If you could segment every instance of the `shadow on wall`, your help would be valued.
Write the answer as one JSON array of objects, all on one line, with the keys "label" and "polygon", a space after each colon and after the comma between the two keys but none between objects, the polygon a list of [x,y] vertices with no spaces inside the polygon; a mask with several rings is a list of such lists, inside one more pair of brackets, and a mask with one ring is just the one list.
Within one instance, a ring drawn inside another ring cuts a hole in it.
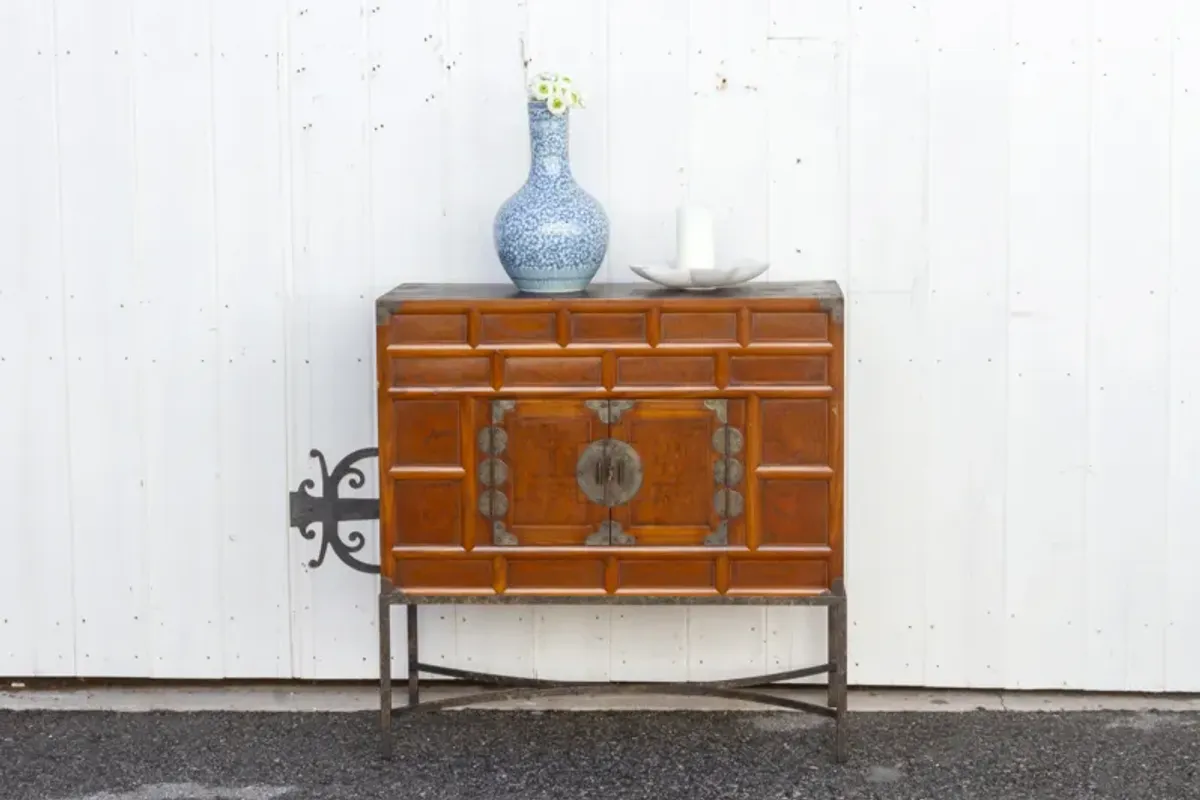
[{"label": "shadow on wall", "polygon": [[310,450],[310,457],[318,460],[321,472],[321,494],[316,496],[309,492],[317,485],[313,479],[304,479],[296,490],[289,492],[290,526],[297,529],[304,538],[311,540],[316,538],[315,524],[321,527],[321,544],[318,556],[308,562],[310,567],[320,567],[324,562],[328,551],[332,550],[335,556],[352,569],[369,574],[379,574],[379,565],[365,562],[356,557],[366,544],[366,537],[359,531],[349,531],[344,541],[340,535],[340,522],[379,520],[379,498],[339,497],[341,482],[348,477],[348,488],[359,489],[365,485],[365,474],[354,464],[378,456],[378,449],[373,446],[353,451],[341,459],[330,472],[324,454],[316,449]]}]

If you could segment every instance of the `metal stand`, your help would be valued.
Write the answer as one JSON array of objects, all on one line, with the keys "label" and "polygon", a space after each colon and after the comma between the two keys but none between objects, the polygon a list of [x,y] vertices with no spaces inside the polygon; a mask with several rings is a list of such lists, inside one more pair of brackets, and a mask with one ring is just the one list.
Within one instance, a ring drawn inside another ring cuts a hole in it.
[{"label": "metal stand", "polygon": [[[847,707],[847,597],[843,579],[834,580],[831,592],[811,597],[733,597],[665,598],[618,596],[581,597],[481,596],[410,596],[396,590],[386,578],[382,582],[379,605],[380,697],[380,741],[383,758],[391,758],[393,752],[391,666],[391,605],[406,604],[408,653],[408,704],[397,712],[427,711],[533,697],[598,694],[659,694],[719,697],[802,711],[834,719],[834,756],[837,764],[847,761],[846,725]],[[567,682],[522,678],[448,668],[419,662],[417,605],[450,603],[565,604],[780,605],[814,605],[828,608],[828,662],[816,666],[747,678],[701,682],[630,684]],[[824,706],[749,690],[816,674],[829,674],[827,702]],[[493,690],[421,703],[419,677],[422,672],[498,687]]]}]

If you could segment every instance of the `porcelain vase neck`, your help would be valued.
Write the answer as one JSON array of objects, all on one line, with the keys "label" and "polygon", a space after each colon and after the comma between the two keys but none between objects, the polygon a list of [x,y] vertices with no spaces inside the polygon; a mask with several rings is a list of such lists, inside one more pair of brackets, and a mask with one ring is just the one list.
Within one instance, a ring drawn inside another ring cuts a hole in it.
[{"label": "porcelain vase neck", "polygon": [[553,115],[542,102],[530,102],[528,106],[531,154],[530,181],[568,182],[572,179],[569,160],[568,114]]}]

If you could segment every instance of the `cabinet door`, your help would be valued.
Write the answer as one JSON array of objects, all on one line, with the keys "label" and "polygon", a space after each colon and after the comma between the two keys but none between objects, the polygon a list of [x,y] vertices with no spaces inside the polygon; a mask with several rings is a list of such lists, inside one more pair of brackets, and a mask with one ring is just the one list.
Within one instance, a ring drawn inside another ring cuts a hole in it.
[{"label": "cabinet door", "polygon": [[608,508],[590,500],[577,480],[581,462],[607,437],[608,425],[581,400],[533,399],[500,399],[482,402],[476,414],[478,425],[476,441],[479,489],[476,513],[480,515],[478,543],[508,546],[579,546],[588,543],[589,537],[607,536]]},{"label": "cabinet door", "polygon": [[[610,445],[614,461],[620,466],[624,460],[617,455],[627,449],[636,455],[634,467],[614,482],[622,494],[612,508],[611,544],[713,546],[744,543],[743,453],[745,446],[744,401],[735,399],[658,399],[629,401],[611,401]],[[636,480],[627,477],[631,470]]]}]

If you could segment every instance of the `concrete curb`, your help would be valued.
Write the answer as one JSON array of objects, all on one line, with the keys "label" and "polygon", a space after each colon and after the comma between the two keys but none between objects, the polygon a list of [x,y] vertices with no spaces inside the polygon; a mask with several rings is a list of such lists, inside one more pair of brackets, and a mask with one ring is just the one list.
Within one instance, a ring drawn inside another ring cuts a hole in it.
[{"label": "concrete curb", "polygon": [[[202,687],[152,686],[50,689],[22,688],[0,691],[0,709],[9,710],[146,712],[151,711],[325,712],[371,711],[377,709],[378,695],[374,686]],[[849,709],[856,712],[961,712],[981,710],[1000,711],[1159,711],[1200,712],[1200,697],[1120,694],[881,689],[850,690]],[[628,711],[667,710],[766,710],[766,707],[721,699],[644,695],[600,695],[592,697],[560,697],[476,705],[477,709],[514,710]],[[824,688],[779,689],[774,694],[823,703]],[[468,687],[422,686],[423,700],[471,692]],[[396,703],[404,703],[403,692],[397,692]]]}]

